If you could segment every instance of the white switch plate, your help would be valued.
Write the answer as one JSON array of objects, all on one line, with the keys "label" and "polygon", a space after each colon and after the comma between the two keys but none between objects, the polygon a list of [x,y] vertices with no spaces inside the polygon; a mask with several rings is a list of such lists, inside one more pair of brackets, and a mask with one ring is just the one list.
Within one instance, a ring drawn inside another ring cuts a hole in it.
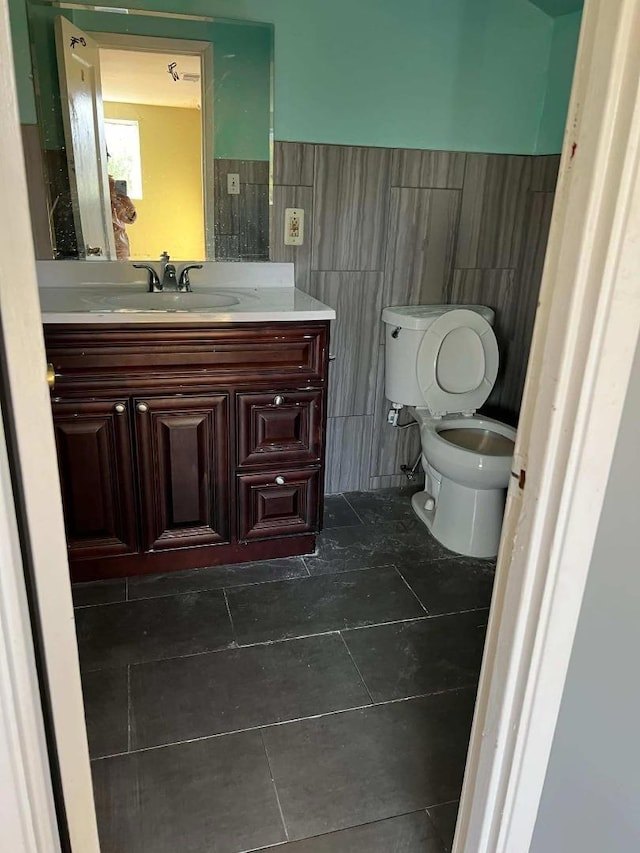
[{"label": "white switch plate", "polygon": [[284,245],[302,245],[304,240],[304,209],[296,208],[285,208],[284,225]]},{"label": "white switch plate", "polygon": [[227,173],[227,190],[228,194],[233,195],[240,195],[240,188],[239,173]]}]

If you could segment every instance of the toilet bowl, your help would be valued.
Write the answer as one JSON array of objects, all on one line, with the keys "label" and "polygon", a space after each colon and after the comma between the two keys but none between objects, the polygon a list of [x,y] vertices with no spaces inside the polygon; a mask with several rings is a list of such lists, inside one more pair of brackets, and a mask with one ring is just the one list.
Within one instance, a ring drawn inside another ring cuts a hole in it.
[{"label": "toilet bowl", "polygon": [[491,326],[495,312],[483,306],[448,306],[403,306],[384,309],[382,318],[386,325],[385,370],[385,394],[396,410],[408,405],[420,429],[425,489],[412,497],[412,506],[417,516],[444,546],[457,553],[480,558],[491,558],[497,554],[516,435],[514,427],[475,413],[485,403],[495,383],[499,362],[497,342]]},{"label": "toilet bowl", "polygon": [[412,505],[417,515],[443,545],[455,552],[480,558],[489,558],[497,555],[507,488],[510,476],[516,430],[500,421],[480,416],[435,418],[425,409],[413,409],[412,414],[420,426],[423,467],[425,471],[425,489],[412,497]]}]

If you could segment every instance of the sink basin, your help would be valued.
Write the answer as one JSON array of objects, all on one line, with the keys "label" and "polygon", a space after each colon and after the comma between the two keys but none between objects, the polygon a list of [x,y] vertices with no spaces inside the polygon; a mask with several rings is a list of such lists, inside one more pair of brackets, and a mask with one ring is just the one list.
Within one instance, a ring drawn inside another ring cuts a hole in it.
[{"label": "sink basin", "polygon": [[136,311],[146,312],[153,311],[193,311],[227,307],[239,304],[240,299],[229,294],[221,293],[181,293],[177,292],[147,293],[124,293],[115,295],[89,298],[93,305],[108,306],[109,310]]}]

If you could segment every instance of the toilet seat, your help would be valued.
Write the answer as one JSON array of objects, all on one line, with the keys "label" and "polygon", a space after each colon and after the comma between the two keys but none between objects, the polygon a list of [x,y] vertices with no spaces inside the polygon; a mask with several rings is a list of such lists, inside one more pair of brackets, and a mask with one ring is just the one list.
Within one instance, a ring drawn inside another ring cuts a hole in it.
[{"label": "toilet seat", "polygon": [[485,403],[495,383],[498,371],[499,359],[497,342],[490,324],[477,312],[466,309],[458,309],[449,311],[436,319],[427,330],[417,353],[417,379],[426,404],[433,415],[438,416],[450,413],[473,412]]}]

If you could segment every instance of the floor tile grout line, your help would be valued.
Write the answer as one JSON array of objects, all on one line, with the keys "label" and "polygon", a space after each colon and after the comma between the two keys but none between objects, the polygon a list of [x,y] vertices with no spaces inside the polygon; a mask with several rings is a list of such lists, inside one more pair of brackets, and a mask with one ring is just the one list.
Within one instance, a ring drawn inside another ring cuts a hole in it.
[{"label": "floor tile grout line", "polygon": [[230,622],[231,629],[231,633],[235,642],[235,636],[236,636],[234,623],[227,594],[226,589],[222,589],[226,607]]},{"label": "floor tile grout line", "polygon": [[156,658],[145,660],[134,660],[115,665],[93,668],[84,666],[81,671],[89,673],[118,669],[127,666],[144,666],[150,664],[184,659],[207,655],[273,645],[301,640],[331,636],[344,631],[358,631],[430,620],[446,617],[474,613],[488,612],[489,608],[485,606],[457,611],[429,614],[401,619],[362,625],[356,625],[326,630],[311,634],[296,635],[291,637],[283,637],[250,643],[239,643],[234,641],[228,645],[218,648],[161,658]]},{"label": "floor tile grout line", "polygon": [[[253,582],[214,587],[206,587],[198,589],[192,589],[162,593],[134,598],[127,597],[119,601],[98,602],[91,604],[86,604],[74,605],[74,609],[84,609],[92,607],[100,607],[126,603],[134,603],[140,601],[145,601],[182,595],[197,594],[208,592],[220,592],[226,589],[231,590],[241,588],[257,586],[273,583],[299,580],[303,580],[310,576],[301,554],[300,558],[307,573],[297,577],[285,577]],[[126,581],[130,580],[127,576]]]},{"label": "floor tile grout line", "polygon": [[427,608],[417,594],[410,585],[398,567],[394,566],[396,572],[403,582],[407,588],[415,598],[421,607],[429,617],[430,614]]},{"label": "floor tile grout line", "polygon": [[448,694],[459,693],[476,688],[475,684],[437,690],[431,692],[418,694],[354,706],[301,717],[264,723],[253,726],[189,738],[135,749],[130,753],[113,753],[93,758],[92,762],[118,757],[128,754],[135,754],[214,739],[260,731],[267,729],[331,717],[358,711],[365,711],[397,704]]},{"label": "floor tile grout line", "polygon": [[285,835],[286,841],[289,841],[289,833],[280,799],[279,793],[272,768],[270,759],[262,728],[259,731],[259,732],[272,783]]},{"label": "floor tile grout line", "polygon": [[[307,573],[307,577],[311,577],[312,576],[308,566],[304,554],[301,558],[304,566]],[[311,556],[316,556],[314,555],[308,555]]]},{"label": "floor tile grout line", "polygon": [[[368,566],[357,568],[351,568],[344,571],[311,572],[307,563],[307,559],[319,558],[316,555],[300,555],[300,559],[307,573],[298,577],[279,578],[217,587],[208,587],[163,593],[133,598],[129,597],[129,577],[124,579],[127,583],[125,598],[117,601],[99,602],[88,604],[74,604],[74,610],[86,609],[96,607],[103,607],[126,603],[132,603],[189,594],[196,594],[261,586],[272,583],[297,581],[315,577],[346,574],[350,572],[375,570],[383,568],[397,567],[390,563],[377,566]],[[435,557],[428,557],[429,561],[436,562],[453,560],[462,558],[467,560],[464,555],[451,554]],[[487,563],[486,568],[492,568],[495,572],[495,564],[488,560],[478,560]],[[353,527],[372,526],[364,525],[353,525]],[[334,529],[346,529],[344,528],[330,528]]]},{"label": "floor tile grout line", "polygon": [[360,669],[353,656],[344,636],[340,630],[339,634],[348,655],[371,701],[372,705],[376,703]]},{"label": "floor tile grout line", "polygon": [[[300,557],[308,574],[297,577],[281,578],[265,581],[220,587],[188,590],[125,600],[107,602],[85,605],[76,605],[73,609],[85,609],[95,607],[108,607],[119,604],[128,603],[134,604],[139,601],[147,601],[156,599],[198,594],[210,592],[223,592],[262,586],[275,583],[292,583],[309,580],[311,578],[331,576],[338,576],[351,573],[370,571],[396,567],[391,563],[375,566],[367,566],[359,568],[350,568],[345,571],[333,572],[323,572],[311,574],[305,561],[304,557]],[[306,555],[310,558],[315,555]]]},{"label": "floor tile grout line", "polygon": [[365,526],[371,526],[366,523],[352,504],[347,497],[345,493],[341,493],[343,497],[349,506],[353,511],[355,513],[356,517],[360,519],[361,524]]},{"label": "floor tile grout line", "polygon": [[[440,806],[449,805],[460,802],[458,799],[441,803],[433,804],[405,812],[401,812],[361,823],[354,824],[347,826],[343,826],[330,830],[326,832],[294,839],[292,843],[303,843],[325,839],[343,832],[382,823],[399,818],[422,814],[430,809],[436,808]],[[278,847],[288,843],[285,841],[241,851],[240,853],[260,853],[265,850],[269,850],[273,847]]]},{"label": "floor tile grout line", "polygon": [[132,718],[131,684],[131,665],[127,663],[127,753],[132,752],[131,720]]},{"label": "floor tile grout line", "polygon": [[394,563],[384,563],[386,564],[372,565],[356,568],[352,568],[336,571],[310,573],[310,577],[314,578],[323,577],[329,577],[333,576],[337,577],[348,574],[358,572],[366,572],[375,571],[383,569],[395,568]]}]

